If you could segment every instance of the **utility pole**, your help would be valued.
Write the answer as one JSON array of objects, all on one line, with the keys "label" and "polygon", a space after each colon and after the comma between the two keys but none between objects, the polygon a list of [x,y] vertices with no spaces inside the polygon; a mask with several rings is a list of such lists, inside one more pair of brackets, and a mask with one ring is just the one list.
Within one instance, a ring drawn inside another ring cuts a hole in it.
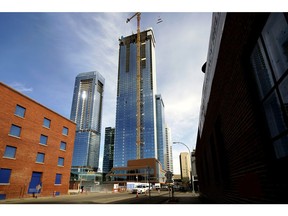
[{"label": "utility pole", "polygon": [[126,23],[130,22],[130,20],[137,16],[137,93],[136,91],[137,97],[137,115],[136,113],[137,119],[136,138],[137,154],[136,158],[139,159],[141,158],[141,90],[140,92],[141,84],[141,72],[140,63],[141,59],[140,54],[140,24],[141,14],[139,11],[132,16],[133,17],[127,18]]},{"label": "utility pole", "polygon": [[151,185],[150,180],[150,168],[148,165],[148,178],[149,192],[149,199],[151,196],[151,192],[150,183]]},{"label": "utility pole", "polygon": [[190,171],[191,175],[190,173],[191,178],[191,182],[192,194],[193,194],[195,193],[194,188],[194,181],[193,176],[192,165],[193,167],[192,160],[192,156],[191,152],[189,148],[185,143],[181,142],[173,142],[173,144],[181,144],[185,146],[186,146],[186,149],[187,147],[189,153],[191,166]]}]

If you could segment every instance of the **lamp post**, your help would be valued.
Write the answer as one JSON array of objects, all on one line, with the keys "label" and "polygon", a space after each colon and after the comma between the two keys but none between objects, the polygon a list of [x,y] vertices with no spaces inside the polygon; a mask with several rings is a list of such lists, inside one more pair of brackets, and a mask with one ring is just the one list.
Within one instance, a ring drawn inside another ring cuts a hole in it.
[{"label": "lamp post", "polygon": [[185,146],[188,150],[190,157],[191,169],[190,167],[191,177],[191,183],[192,193],[194,193],[194,182],[192,168],[192,157],[191,152],[188,146],[182,142],[173,142],[173,144],[181,144]]},{"label": "lamp post", "polygon": [[149,165],[147,168],[148,172],[148,178],[149,192],[149,199],[151,197],[150,184],[150,168]]}]

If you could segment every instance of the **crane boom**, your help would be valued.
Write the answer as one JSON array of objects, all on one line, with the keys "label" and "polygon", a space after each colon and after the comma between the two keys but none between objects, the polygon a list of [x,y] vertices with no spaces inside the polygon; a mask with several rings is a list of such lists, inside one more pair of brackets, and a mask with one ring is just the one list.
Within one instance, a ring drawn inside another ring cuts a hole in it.
[{"label": "crane boom", "polygon": [[136,158],[136,159],[140,159],[141,157],[141,94],[140,90],[141,86],[141,74],[140,69],[141,71],[140,64],[140,40],[140,24],[141,14],[139,11],[132,16],[133,17],[127,18],[126,23],[130,22],[136,15],[137,17],[137,93],[136,91],[137,97],[137,105],[136,103],[137,109],[137,115],[136,113],[137,119],[136,138],[137,153]]}]

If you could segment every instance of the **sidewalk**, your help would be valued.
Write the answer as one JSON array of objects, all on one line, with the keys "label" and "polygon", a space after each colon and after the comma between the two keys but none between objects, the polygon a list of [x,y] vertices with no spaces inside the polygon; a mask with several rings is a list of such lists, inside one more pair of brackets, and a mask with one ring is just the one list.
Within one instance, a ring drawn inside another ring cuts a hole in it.
[{"label": "sidewalk", "polygon": [[1,200],[0,204],[30,204],[28,203],[35,204],[199,204],[203,203],[200,198],[198,194],[193,194],[190,192],[185,193],[179,192],[175,192],[172,200],[172,198],[167,191],[159,193],[151,193],[151,196],[142,194],[138,196],[128,193],[121,194],[103,193],[93,193],[69,195],[64,195],[52,197],[24,198],[13,199],[5,200]]},{"label": "sidewalk", "polygon": [[190,193],[176,193],[173,199],[171,196],[170,200],[169,198],[166,203],[169,204],[202,204],[202,203],[199,197],[199,194],[195,193],[194,194]]},{"label": "sidewalk", "polygon": [[199,194],[192,194],[191,192],[183,193],[175,192],[173,200],[166,191],[165,193],[161,193],[161,195],[153,196],[142,196],[138,198],[132,198],[125,200],[116,201],[110,204],[113,204],[159,204],[200,204],[202,203],[199,197]]}]

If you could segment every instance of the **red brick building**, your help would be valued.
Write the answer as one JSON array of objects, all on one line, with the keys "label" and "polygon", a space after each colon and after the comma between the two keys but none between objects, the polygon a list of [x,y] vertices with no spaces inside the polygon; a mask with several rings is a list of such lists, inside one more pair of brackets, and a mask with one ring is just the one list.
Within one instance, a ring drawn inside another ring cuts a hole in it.
[{"label": "red brick building", "polygon": [[70,174],[73,152],[76,124],[33,100],[0,82],[0,99],[1,103],[0,110],[0,199],[6,199],[22,197],[29,197],[34,195],[43,196],[49,196],[68,193]]}]

